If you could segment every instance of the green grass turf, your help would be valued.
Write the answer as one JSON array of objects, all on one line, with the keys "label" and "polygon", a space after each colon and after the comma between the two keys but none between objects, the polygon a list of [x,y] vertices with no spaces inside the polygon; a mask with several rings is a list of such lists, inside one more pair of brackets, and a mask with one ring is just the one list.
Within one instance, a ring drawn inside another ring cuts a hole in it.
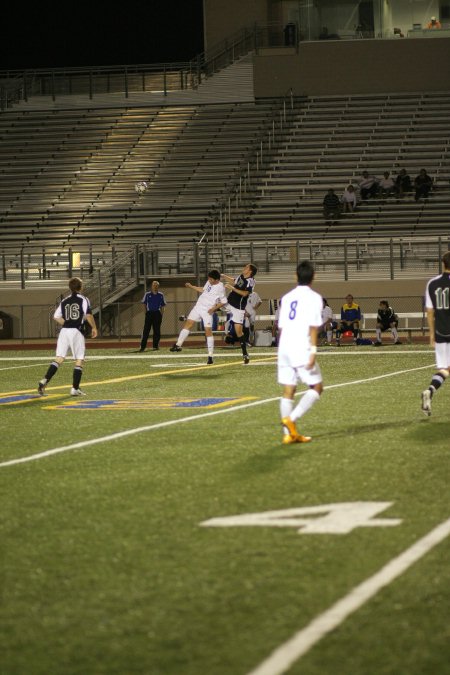
[{"label": "green grass turf", "polygon": [[[309,445],[281,446],[278,400],[205,418],[203,409],[52,410],[48,406],[69,400],[72,366],[67,361],[48,387],[49,398],[0,407],[3,435],[0,462],[138,427],[190,417],[194,421],[161,428],[18,465],[0,468],[2,599],[0,613],[1,675],[46,674],[245,675],[268,657],[270,652],[448,517],[450,390],[446,384],[433,400],[433,416],[427,420],[420,410],[420,395],[435,369],[430,349],[403,347],[382,350],[343,348],[318,355],[326,384],[330,387],[298,427],[314,439]],[[450,658],[448,626],[449,588],[448,543],[444,541],[312,648],[288,673],[307,675],[448,674]],[[88,400],[228,396],[276,399],[279,395],[272,349],[259,349],[250,366],[242,367],[237,350],[215,360],[216,368],[203,368],[205,352],[184,351],[177,360],[163,353],[149,357],[118,359],[124,352],[91,353],[83,379]],[[251,527],[207,528],[198,525],[209,518],[349,501],[388,501],[394,504],[378,517],[403,519],[398,527],[358,528],[345,535],[300,535],[295,528]],[[0,361],[0,393],[34,390],[52,355],[29,351],[4,357],[41,356],[43,361]],[[396,376],[355,383],[398,371]],[[107,380],[149,375],[113,383]]]}]

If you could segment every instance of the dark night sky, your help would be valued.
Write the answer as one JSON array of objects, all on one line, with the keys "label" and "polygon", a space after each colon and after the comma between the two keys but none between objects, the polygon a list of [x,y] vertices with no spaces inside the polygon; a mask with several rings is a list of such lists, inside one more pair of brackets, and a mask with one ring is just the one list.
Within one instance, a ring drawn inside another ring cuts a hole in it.
[{"label": "dark night sky", "polygon": [[0,41],[1,57],[0,69],[42,68],[72,66],[137,64],[182,61],[190,60],[203,50],[203,19],[202,0],[148,0],[144,2],[125,2],[118,6],[104,4],[98,0],[88,3],[67,3],[66,13],[61,13],[62,5],[41,3],[24,6],[18,3],[16,9],[11,4],[2,20],[2,36]]}]

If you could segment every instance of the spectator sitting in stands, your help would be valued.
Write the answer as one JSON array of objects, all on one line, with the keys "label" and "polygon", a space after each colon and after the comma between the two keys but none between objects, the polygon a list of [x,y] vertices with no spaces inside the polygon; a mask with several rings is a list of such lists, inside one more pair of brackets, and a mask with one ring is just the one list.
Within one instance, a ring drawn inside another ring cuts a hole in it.
[{"label": "spectator sitting in stands", "polygon": [[433,181],[431,177],[427,173],[425,169],[421,169],[419,173],[416,177],[414,182],[415,188],[415,201],[417,201],[421,198],[427,198],[432,187]]},{"label": "spectator sitting in stands", "polygon": [[378,188],[378,180],[375,176],[368,173],[368,171],[363,171],[362,176],[359,182],[359,186],[362,200],[366,200],[369,196],[373,197],[377,194]]},{"label": "spectator sitting in stands", "polygon": [[353,185],[349,184],[344,191],[341,198],[343,212],[353,213],[356,208],[357,201],[356,197],[356,193]]},{"label": "spectator sitting in stands", "polygon": [[379,188],[380,196],[384,197],[388,197],[394,194],[395,190],[395,183],[391,176],[389,171],[385,171],[383,174],[383,178],[380,179],[379,184]]},{"label": "spectator sitting in stands", "polygon": [[388,300],[380,300],[377,316],[376,333],[376,341],[374,342],[374,346],[382,346],[381,333],[391,329],[394,345],[402,344],[398,337],[398,333],[397,329],[398,325],[398,318],[393,309],[389,305]]},{"label": "spectator sitting in stands", "polygon": [[346,296],[346,303],[341,308],[341,321],[339,327],[336,331],[336,345],[340,347],[340,338],[343,333],[350,331],[353,333],[354,343],[356,344],[357,339],[361,336],[361,332],[359,328],[361,317],[361,310],[358,304],[354,303],[353,296],[350,294]]},{"label": "spectator sitting in stands", "polygon": [[406,169],[402,168],[396,178],[396,186],[397,192],[399,197],[404,197],[405,193],[412,192],[412,188],[410,176],[406,171]]},{"label": "spectator sitting in stands", "polygon": [[427,29],[440,29],[443,27],[442,26],[439,20],[434,16],[432,16],[429,23],[426,25]]},{"label": "spectator sitting in stands", "polygon": [[341,211],[341,204],[338,196],[337,196],[332,188],[330,188],[324,198],[323,203],[323,210],[325,221],[328,222],[332,221],[335,223],[339,219]]}]

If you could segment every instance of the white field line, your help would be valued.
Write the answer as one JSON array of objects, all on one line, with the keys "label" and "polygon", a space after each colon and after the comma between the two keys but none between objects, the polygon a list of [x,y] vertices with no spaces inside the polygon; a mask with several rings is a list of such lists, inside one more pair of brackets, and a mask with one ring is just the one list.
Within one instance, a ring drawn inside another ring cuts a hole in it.
[{"label": "white field line", "polygon": [[[138,360],[159,359],[163,358],[172,360],[193,359],[197,359],[206,354],[206,350],[201,353],[187,353],[192,350],[188,350],[180,354],[160,353],[136,354],[138,353],[122,354],[96,355],[92,351],[86,355],[86,362],[91,361],[112,360]],[[343,347],[334,351],[321,351],[319,347],[318,353],[321,358],[325,356],[352,356],[361,355],[398,354],[426,354],[430,355],[434,350],[428,346],[421,349],[411,349],[385,348],[373,350],[360,350]],[[18,356],[0,357],[0,362],[19,361],[41,361],[48,362],[54,358],[51,354],[46,356]],[[238,349],[224,353],[215,352],[213,357],[218,359],[227,358],[239,358],[241,353]],[[276,348],[271,351],[261,352],[250,351],[250,358],[273,356],[275,357],[277,353]],[[70,362],[70,356],[67,360]]]},{"label": "white field line", "polygon": [[[8,460],[0,463],[0,468],[26,463],[69,451],[83,448],[153,430],[164,428],[169,426],[191,422],[208,417],[229,413],[277,401],[279,401],[280,396],[270,398],[239,405],[229,408],[217,410],[159,423],[135,428],[101,437],[51,449],[25,457]],[[326,390],[348,386],[366,383],[390,377],[430,368],[430,365],[422,366],[363,379],[326,386]],[[298,395],[301,395],[306,392],[302,392]]]},{"label": "white field line", "polygon": [[42,363],[33,363],[35,364],[27,365],[22,365],[12,366],[1,368],[0,367],[0,371],[14,370],[26,368],[41,367],[42,367]]},{"label": "white field line", "polygon": [[264,661],[247,675],[280,675],[285,672],[327,634],[340,626],[344,620],[361,607],[381,590],[401,575],[416,562],[447,537],[450,533],[450,518],[440,524],[402,553],[390,561],[376,573],[354,588],[346,595],[324,612],[311,621],[309,625],[299,631],[277,649]]}]

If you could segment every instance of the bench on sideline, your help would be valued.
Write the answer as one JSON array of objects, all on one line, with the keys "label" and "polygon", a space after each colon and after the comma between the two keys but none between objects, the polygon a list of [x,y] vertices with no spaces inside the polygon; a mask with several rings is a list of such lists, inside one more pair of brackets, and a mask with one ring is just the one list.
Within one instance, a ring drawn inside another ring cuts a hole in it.
[{"label": "bench on sideline", "polygon": [[[428,327],[426,323],[426,318],[424,312],[395,312],[399,320],[398,332],[407,334],[408,341],[411,343],[413,334],[417,333],[424,335],[428,333]],[[377,313],[363,313],[360,325],[361,334],[374,333],[375,331]],[[275,321],[275,315],[257,315],[255,318],[256,321]],[[340,322],[340,314],[334,314],[334,319]]]}]

